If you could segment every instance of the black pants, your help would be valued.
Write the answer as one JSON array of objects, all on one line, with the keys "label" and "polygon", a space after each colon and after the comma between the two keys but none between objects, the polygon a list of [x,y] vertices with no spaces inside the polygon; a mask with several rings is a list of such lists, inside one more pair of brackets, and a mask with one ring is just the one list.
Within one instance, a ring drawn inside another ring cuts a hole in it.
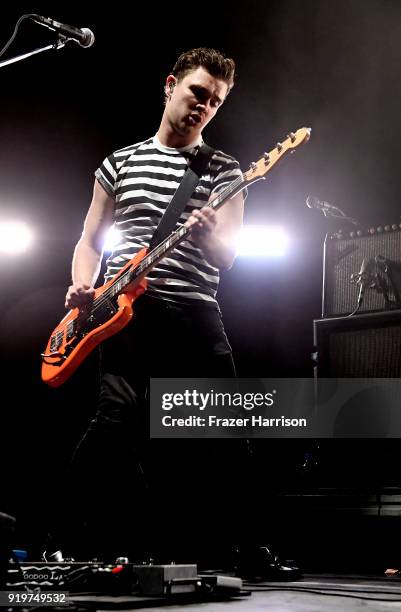
[{"label": "black pants", "polygon": [[98,409],[75,453],[72,470],[72,486],[79,490],[81,518],[85,517],[84,555],[111,556],[121,554],[140,555],[143,551],[181,560],[208,557],[211,549],[229,544],[241,519],[239,499],[244,500],[242,473],[245,468],[246,441],[226,440],[202,440],[148,439],[148,390],[150,377],[235,377],[235,371],[231,351],[218,310],[210,307],[179,306],[144,294],[135,304],[135,316],[127,328],[101,345],[101,382]]}]

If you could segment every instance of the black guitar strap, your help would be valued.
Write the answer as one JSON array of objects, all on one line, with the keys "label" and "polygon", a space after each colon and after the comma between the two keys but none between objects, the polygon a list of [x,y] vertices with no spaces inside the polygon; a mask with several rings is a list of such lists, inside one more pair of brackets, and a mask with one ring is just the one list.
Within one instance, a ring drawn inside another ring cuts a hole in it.
[{"label": "black guitar strap", "polygon": [[189,165],[176,191],[150,241],[149,250],[153,249],[165,239],[174,229],[179,218],[195,189],[214,152],[213,148],[205,144],[202,144],[190,166]]}]

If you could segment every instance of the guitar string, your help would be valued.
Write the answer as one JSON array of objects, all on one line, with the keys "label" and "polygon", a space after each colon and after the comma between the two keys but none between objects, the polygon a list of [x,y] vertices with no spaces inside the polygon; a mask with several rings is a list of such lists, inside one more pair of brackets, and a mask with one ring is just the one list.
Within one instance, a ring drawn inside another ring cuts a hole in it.
[{"label": "guitar string", "polygon": [[[141,260],[137,268],[132,271],[129,267],[112,286],[93,301],[91,308],[86,317],[87,319],[103,306],[107,302],[109,298],[115,296],[114,288],[121,279],[127,278],[134,273],[138,276],[149,266],[154,265],[154,260],[157,260],[164,250],[169,240],[176,238],[176,242],[171,246],[174,248],[190,230],[183,225],[166,238],[154,249]],[[243,182],[243,178],[239,177],[231,183],[211,202],[205,206],[215,208],[223,203]],[[79,318],[79,314],[77,317],[66,321],[64,325],[58,328],[56,334],[52,334],[52,337],[62,332],[62,336],[66,331],[68,326]],[[248,183],[244,183],[238,193],[244,189]],[[129,285],[131,281],[126,284]]]},{"label": "guitar string", "polygon": [[[244,176],[249,172],[245,172],[242,177],[238,177],[227,186],[213,201],[208,203],[206,206],[214,208],[222,204],[240,186],[237,193],[245,189],[247,185],[251,184],[251,179]],[[157,250],[162,251],[169,240],[175,237],[185,227],[183,226],[168,237],[142,259],[136,271],[140,269],[140,272],[149,265],[154,265],[154,259],[158,259],[160,254]],[[91,314],[99,308],[103,306],[103,302],[107,300],[109,296],[114,297],[116,294],[113,289],[116,283],[113,283],[111,287],[94,300],[92,305]],[[269,164],[271,168],[284,154],[289,149],[285,145],[286,140],[281,146],[280,154],[278,158],[274,160],[270,159]],[[128,268],[126,272],[118,278],[121,279],[134,272]],[[181,239],[189,232],[186,230],[177,238]],[[151,260],[149,264],[144,265],[147,259]],[[273,151],[268,154],[269,158],[273,153]],[[173,243],[172,247],[177,246]],[[120,289],[117,294],[121,291]]]},{"label": "guitar string", "polygon": [[[174,247],[183,237],[189,233],[189,229],[184,226],[182,226],[166,238],[154,249],[149,253],[139,262],[138,267],[133,270],[129,268],[113,283],[113,285],[92,302],[91,310],[87,314],[87,318],[93,314],[102,307],[108,300],[116,295],[115,287],[118,282],[129,278],[134,273],[138,276],[149,266],[153,265],[155,259],[157,260],[164,250],[168,242],[172,240],[173,244],[169,248]],[[238,177],[218,195],[216,199],[206,205],[213,208],[223,203],[225,199],[232,194],[234,190],[238,188],[242,182],[242,177]],[[70,323],[77,319],[70,319],[63,326],[58,328],[57,333],[64,332]],[[247,186],[244,184],[243,189]],[[118,290],[117,295],[121,292]],[[130,280],[127,285],[131,282]]]},{"label": "guitar string", "polygon": [[[144,258],[139,264],[137,268],[133,271],[128,269],[120,278],[122,278],[126,275],[130,275],[134,271],[140,273],[135,275],[138,276],[148,267],[154,264],[155,259],[159,259],[159,256],[162,255],[169,241],[174,243],[166,248],[172,248],[189,233],[189,229],[184,226],[182,226],[167,237],[154,249],[148,254]],[[208,207],[214,208],[222,204],[226,198],[233,193],[233,191],[239,187],[243,181],[242,177],[239,177],[231,183],[219,194],[215,200],[207,204]],[[117,294],[113,291],[114,283],[111,287],[94,300],[93,305],[92,312],[103,306],[104,301],[107,301],[109,296],[113,297]],[[117,278],[115,283],[118,283]],[[146,261],[148,258],[149,262]]]}]

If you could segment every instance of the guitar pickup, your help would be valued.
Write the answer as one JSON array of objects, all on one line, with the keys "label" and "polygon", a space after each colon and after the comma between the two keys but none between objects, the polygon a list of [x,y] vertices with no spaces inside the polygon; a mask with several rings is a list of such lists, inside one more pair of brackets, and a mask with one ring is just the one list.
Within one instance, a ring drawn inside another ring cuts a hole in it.
[{"label": "guitar pickup", "polygon": [[52,353],[56,352],[58,350],[62,343],[63,339],[63,331],[58,331],[51,337],[50,344],[50,349]]},{"label": "guitar pickup", "polygon": [[75,321],[73,320],[68,323],[66,330],[66,337],[68,343],[74,336],[75,334]]}]

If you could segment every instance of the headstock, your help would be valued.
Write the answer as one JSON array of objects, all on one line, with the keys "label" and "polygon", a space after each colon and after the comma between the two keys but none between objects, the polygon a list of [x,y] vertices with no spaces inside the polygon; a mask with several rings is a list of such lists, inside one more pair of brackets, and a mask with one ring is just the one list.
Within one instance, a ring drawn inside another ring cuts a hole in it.
[{"label": "headstock", "polygon": [[266,178],[264,177],[278,161],[288,153],[293,153],[297,147],[309,140],[311,131],[311,128],[300,128],[295,133],[291,132],[283,142],[279,142],[274,149],[268,153],[264,153],[263,157],[256,162],[252,162],[248,171],[244,173],[244,182],[250,184],[258,180]]}]

